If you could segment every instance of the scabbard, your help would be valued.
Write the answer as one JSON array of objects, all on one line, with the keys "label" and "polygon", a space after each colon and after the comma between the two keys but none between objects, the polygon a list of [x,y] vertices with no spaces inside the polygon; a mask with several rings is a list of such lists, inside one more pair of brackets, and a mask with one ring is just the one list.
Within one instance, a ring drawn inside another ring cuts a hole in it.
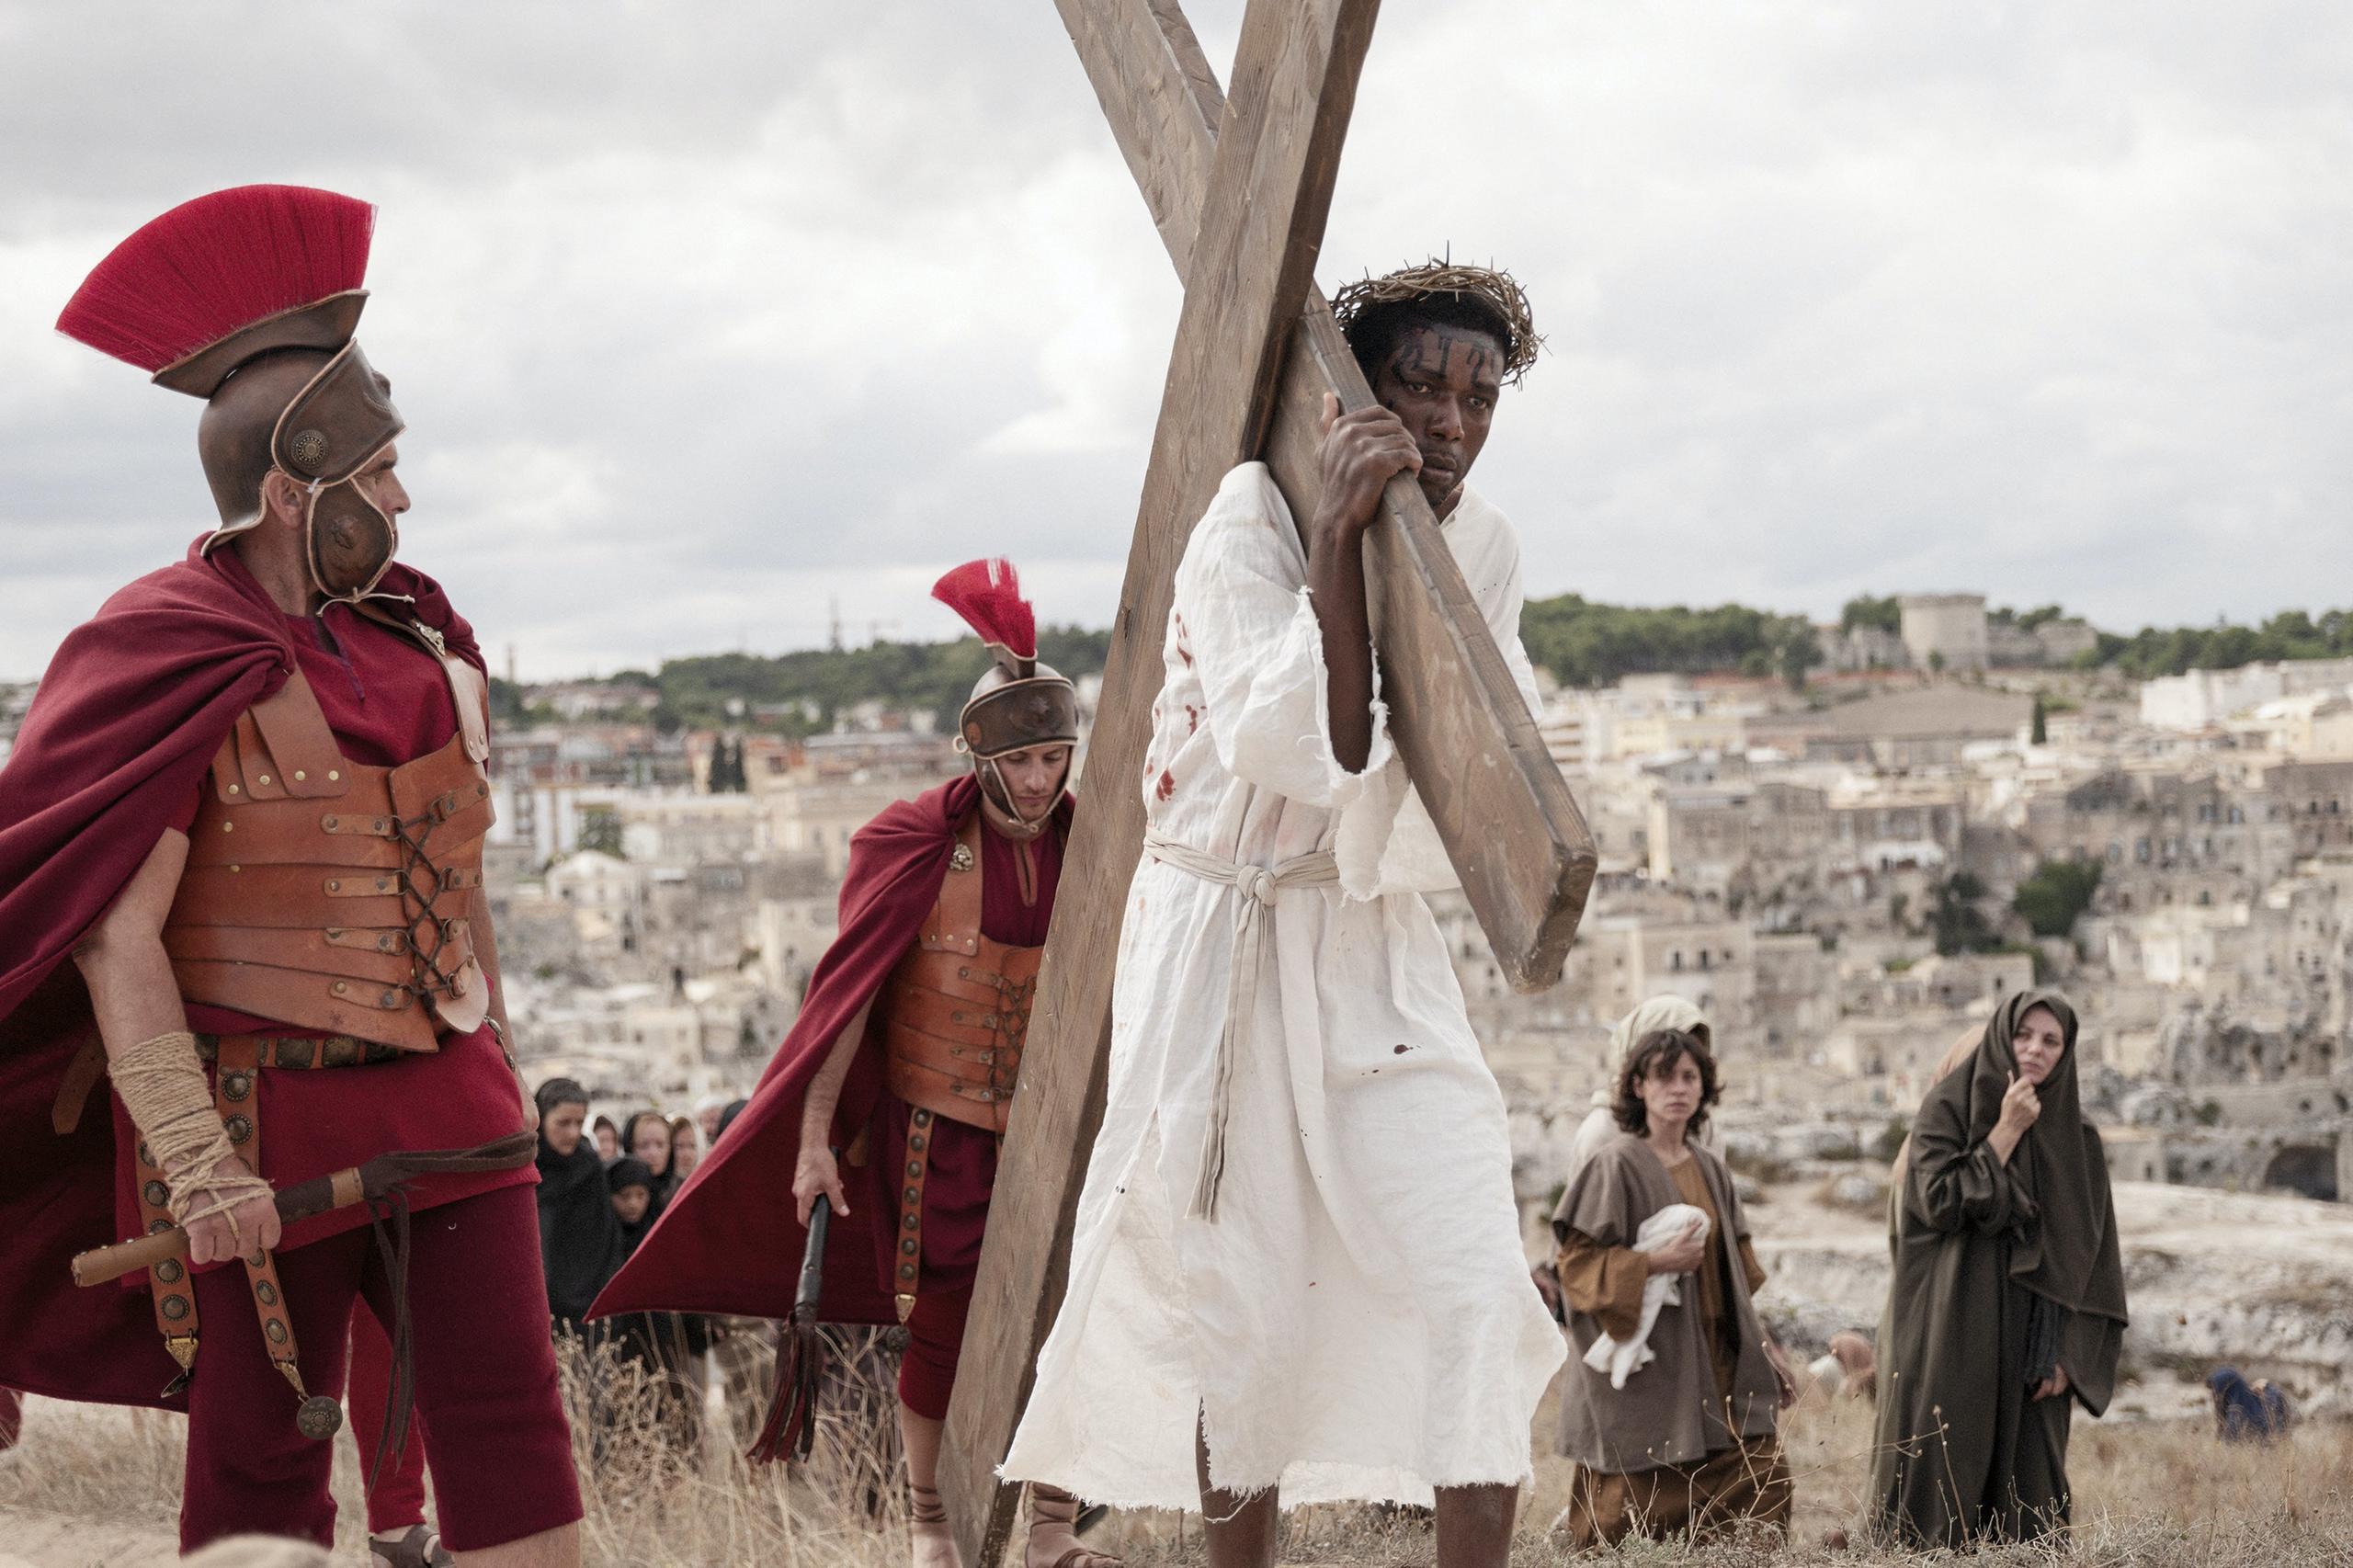
[{"label": "scabbard", "polygon": [[[416,1175],[510,1169],[530,1163],[537,1150],[536,1133],[526,1131],[471,1149],[394,1152],[377,1156],[363,1165],[290,1186],[275,1193],[274,1203],[283,1225],[387,1196]],[[78,1286],[94,1286],[188,1254],[188,1237],[183,1228],[176,1227],[80,1254],[72,1260],[72,1273]]]},{"label": "scabbard", "polygon": [[792,1321],[798,1327],[814,1325],[823,1288],[824,1257],[830,1223],[831,1207],[829,1199],[822,1194],[816,1197],[813,1205],[806,1244],[792,1310]]}]

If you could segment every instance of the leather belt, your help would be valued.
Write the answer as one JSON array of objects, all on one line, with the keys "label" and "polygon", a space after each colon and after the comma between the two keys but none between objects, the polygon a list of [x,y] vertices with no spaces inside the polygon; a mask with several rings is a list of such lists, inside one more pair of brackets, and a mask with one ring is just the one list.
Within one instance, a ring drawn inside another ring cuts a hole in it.
[{"label": "leather belt", "polygon": [[256,1036],[196,1036],[198,1058],[209,1062],[220,1060],[224,1047],[233,1044],[250,1045],[254,1058],[244,1068],[308,1069],[373,1064],[410,1054],[395,1047],[350,1036],[332,1036],[322,1039]]}]

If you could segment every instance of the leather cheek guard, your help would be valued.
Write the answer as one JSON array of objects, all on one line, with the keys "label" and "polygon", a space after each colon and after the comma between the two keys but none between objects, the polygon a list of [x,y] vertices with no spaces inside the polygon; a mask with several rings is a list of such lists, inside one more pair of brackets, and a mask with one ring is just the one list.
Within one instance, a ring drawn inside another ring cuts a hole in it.
[{"label": "leather cheek guard", "polygon": [[308,496],[305,535],[309,567],[315,586],[329,599],[357,602],[373,590],[392,564],[398,546],[397,524],[361,492],[356,481],[347,480],[313,491]]}]

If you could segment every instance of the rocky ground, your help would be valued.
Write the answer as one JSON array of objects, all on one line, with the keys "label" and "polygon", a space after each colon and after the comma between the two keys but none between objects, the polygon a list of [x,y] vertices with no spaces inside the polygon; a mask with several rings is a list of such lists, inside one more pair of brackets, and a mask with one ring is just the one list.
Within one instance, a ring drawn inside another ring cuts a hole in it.
[{"label": "rocky ground", "polygon": [[[2132,1321],[2126,1342],[2127,1385],[2120,1391],[2114,1413],[2120,1417],[2175,1415],[2204,1410],[2202,1378],[2214,1366],[2228,1363],[2287,1385],[2306,1415],[2353,1415],[2353,1205],[2152,1184],[2119,1183],[2115,1189]],[[1801,1343],[1820,1344],[1841,1327],[1874,1328],[1884,1302],[1888,1268],[1883,1181],[1877,1167],[1847,1165],[1767,1188],[1750,1211],[1760,1256],[1774,1277],[1759,1299]]]}]

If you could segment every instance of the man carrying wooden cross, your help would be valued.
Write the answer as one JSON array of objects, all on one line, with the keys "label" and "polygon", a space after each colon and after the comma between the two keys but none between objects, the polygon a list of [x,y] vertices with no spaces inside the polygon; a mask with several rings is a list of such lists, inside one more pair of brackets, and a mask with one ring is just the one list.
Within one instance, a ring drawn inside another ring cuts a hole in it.
[{"label": "man carrying wooden cross", "polygon": [[1522,598],[1517,536],[1503,515],[1463,483],[1486,439],[1501,388],[1525,373],[1539,347],[1522,290],[1501,272],[1433,263],[1346,289],[1334,307],[1379,404],[1344,415],[1327,399],[1319,501],[1302,531],[1262,462],[1233,469],[1187,545],[1163,645],[1166,674],[1144,766],[1146,840],[1125,915],[1113,1005],[1108,1102],[1078,1210],[1068,1290],[1003,1473],[1119,1506],[1203,1508],[1212,1564],[1272,1564],[1279,1505],[1344,1499],[1436,1503],[1444,1568],[1505,1562],[1518,1484],[1530,1474],[1529,1418],[1565,1352],[1522,1259],[1502,1096],[1472,1033],[1443,937],[1421,895],[1457,880],[1392,742],[1372,646],[1362,544],[1391,476],[1413,471],[1526,700],[1538,700],[1518,631]]}]

